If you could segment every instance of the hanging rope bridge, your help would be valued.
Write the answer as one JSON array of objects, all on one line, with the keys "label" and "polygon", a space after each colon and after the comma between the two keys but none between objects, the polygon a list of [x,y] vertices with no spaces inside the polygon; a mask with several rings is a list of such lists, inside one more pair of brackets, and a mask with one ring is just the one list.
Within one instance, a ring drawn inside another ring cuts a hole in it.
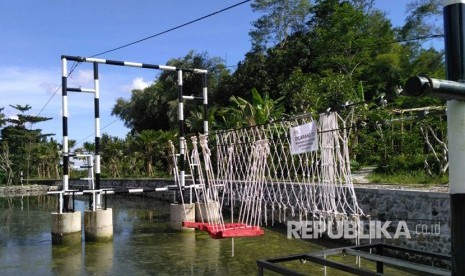
[{"label": "hanging rope bridge", "polygon": [[[310,220],[330,221],[336,223],[345,220],[359,221],[360,217],[364,215],[357,202],[351,177],[347,130],[344,119],[335,112],[321,114],[317,122],[309,116],[303,116],[290,120],[246,128],[218,132],[209,136],[191,137],[190,143],[184,142],[186,160],[189,165],[190,175],[195,186],[195,203],[203,207],[197,222],[184,221],[184,226],[206,231],[214,238],[241,237],[263,235],[263,230],[259,227],[270,222],[274,224],[277,219],[282,224],[290,216],[302,222]],[[230,211],[227,221],[223,212],[227,206]],[[171,144],[172,154],[175,162],[175,147]],[[186,190],[180,189],[181,195]]]}]

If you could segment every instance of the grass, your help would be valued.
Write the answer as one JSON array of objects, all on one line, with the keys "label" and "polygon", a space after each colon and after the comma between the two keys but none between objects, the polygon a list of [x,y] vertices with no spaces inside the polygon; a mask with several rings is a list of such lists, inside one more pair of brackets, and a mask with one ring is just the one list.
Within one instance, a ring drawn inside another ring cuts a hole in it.
[{"label": "grass", "polygon": [[421,171],[416,171],[408,172],[402,171],[394,174],[386,174],[378,173],[374,172],[368,175],[368,179],[371,183],[394,184],[414,184],[437,185],[442,185],[448,183],[448,174],[442,175],[437,175],[431,176]]}]

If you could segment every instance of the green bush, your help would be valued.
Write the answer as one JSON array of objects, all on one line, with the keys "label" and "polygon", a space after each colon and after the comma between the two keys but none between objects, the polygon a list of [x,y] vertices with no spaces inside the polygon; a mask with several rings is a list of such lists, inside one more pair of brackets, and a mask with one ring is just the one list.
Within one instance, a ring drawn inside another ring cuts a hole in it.
[{"label": "green bush", "polygon": [[350,162],[351,170],[356,171],[360,169],[362,168],[360,167],[362,167],[360,163],[355,160],[351,160]]},{"label": "green bush", "polygon": [[383,160],[376,170],[377,173],[387,173],[389,174],[401,172],[424,171],[424,155],[416,154],[418,155],[409,155],[401,154],[397,155],[389,156],[387,159]]},{"label": "green bush", "polygon": [[411,172],[403,171],[401,172],[393,173],[389,174],[383,173],[373,173],[368,176],[370,183],[396,184],[426,184],[426,185],[430,184],[434,185],[441,184],[448,184],[448,174],[439,175],[435,175],[431,176],[422,171],[415,171]]}]

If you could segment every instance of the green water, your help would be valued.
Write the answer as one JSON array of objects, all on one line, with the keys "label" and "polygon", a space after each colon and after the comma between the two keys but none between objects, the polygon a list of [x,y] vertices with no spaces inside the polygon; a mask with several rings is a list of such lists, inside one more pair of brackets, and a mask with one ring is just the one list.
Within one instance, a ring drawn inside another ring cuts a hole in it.
[{"label": "green water", "polygon": [[[0,275],[167,275],[257,275],[256,260],[309,252],[325,248],[321,246],[304,240],[289,239],[281,232],[265,229],[265,235],[260,237],[234,239],[234,256],[232,256],[232,239],[215,240],[203,232],[174,232],[168,228],[169,212],[169,204],[142,197],[111,197],[107,206],[113,208],[114,237],[112,242],[101,243],[89,242],[74,246],[52,246],[51,237],[51,213],[56,205],[56,198],[51,196],[0,198]],[[310,263],[293,262],[285,265],[312,275],[323,275],[323,267]],[[76,209],[83,211],[87,203],[79,199],[76,203]],[[339,256],[337,260],[354,263],[354,258]],[[332,270],[328,270],[328,275],[348,275]],[[268,272],[264,275],[274,275]]]},{"label": "green water", "polygon": [[[216,240],[212,239],[206,234],[200,231],[183,233],[171,231],[168,226],[169,214],[169,204],[142,197],[114,197],[108,201],[108,207],[113,208],[114,230],[114,238],[112,242],[101,243],[83,242],[81,246],[51,246],[51,212],[55,209],[56,197],[40,196],[41,197],[0,198],[0,275],[257,275],[256,259],[306,252],[323,249],[323,247],[307,242],[298,240],[288,240],[284,234],[266,229],[264,236],[253,238],[234,238],[234,258],[232,254],[232,239]],[[87,203],[77,200],[76,205],[77,209],[82,211]]]}]

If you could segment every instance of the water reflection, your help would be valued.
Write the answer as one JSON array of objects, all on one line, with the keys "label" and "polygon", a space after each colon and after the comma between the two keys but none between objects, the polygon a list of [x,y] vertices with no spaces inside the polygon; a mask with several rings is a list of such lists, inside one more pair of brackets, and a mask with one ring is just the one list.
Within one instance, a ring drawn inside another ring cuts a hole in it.
[{"label": "water reflection", "polygon": [[[108,207],[113,208],[114,241],[104,243],[90,242],[82,243],[78,246],[51,246],[51,224],[50,213],[56,209],[56,196],[40,197],[0,198],[0,275],[133,275],[159,274],[168,275],[256,275],[255,261],[262,258],[307,252],[323,248],[301,240],[289,240],[282,234],[267,229],[263,237],[235,239],[235,257],[231,257],[231,239],[215,240],[202,232],[177,232],[169,229],[169,203],[159,202],[149,198],[139,197],[112,197],[108,199]],[[82,212],[87,205],[87,198],[80,198],[76,203],[76,209]]]},{"label": "water reflection", "polygon": [[114,255],[113,242],[92,242],[85,244],[85,270],[87,274],[94,275],[111,275],[113,270],[113,263]]},{"label": "water reflection", "polygon": [[54,205],[55,201],[46,200],[47,196],[42,196],[38,197],[10,197],[0,198],[0,246],[4,247],[13,248],[38,242],[44,242],[50,240],[50,235],[45,236],[44,233],[50,229],[50,223],[49,216],[40,209],[43,208],[47,208]]},{"label": "water reflection", "polygon": [[82,245],[76,246],[70,246],[56,245],[51,247],[52,266],[52,270],[53,274],[58,275],[77,275],[81,274],[81,270],[83,266],[82,257]]},{"label": "water reflection", "polygon": [[50,274],[48,266],[52,257],[48,254],[51,242],[50,229],[50,213],[43,211],[43,208],[48,209],[53,206],[55,201],[44,196],[32,197],[6,197],[0,198],[0,274],[4,275],[25,274]]}]

